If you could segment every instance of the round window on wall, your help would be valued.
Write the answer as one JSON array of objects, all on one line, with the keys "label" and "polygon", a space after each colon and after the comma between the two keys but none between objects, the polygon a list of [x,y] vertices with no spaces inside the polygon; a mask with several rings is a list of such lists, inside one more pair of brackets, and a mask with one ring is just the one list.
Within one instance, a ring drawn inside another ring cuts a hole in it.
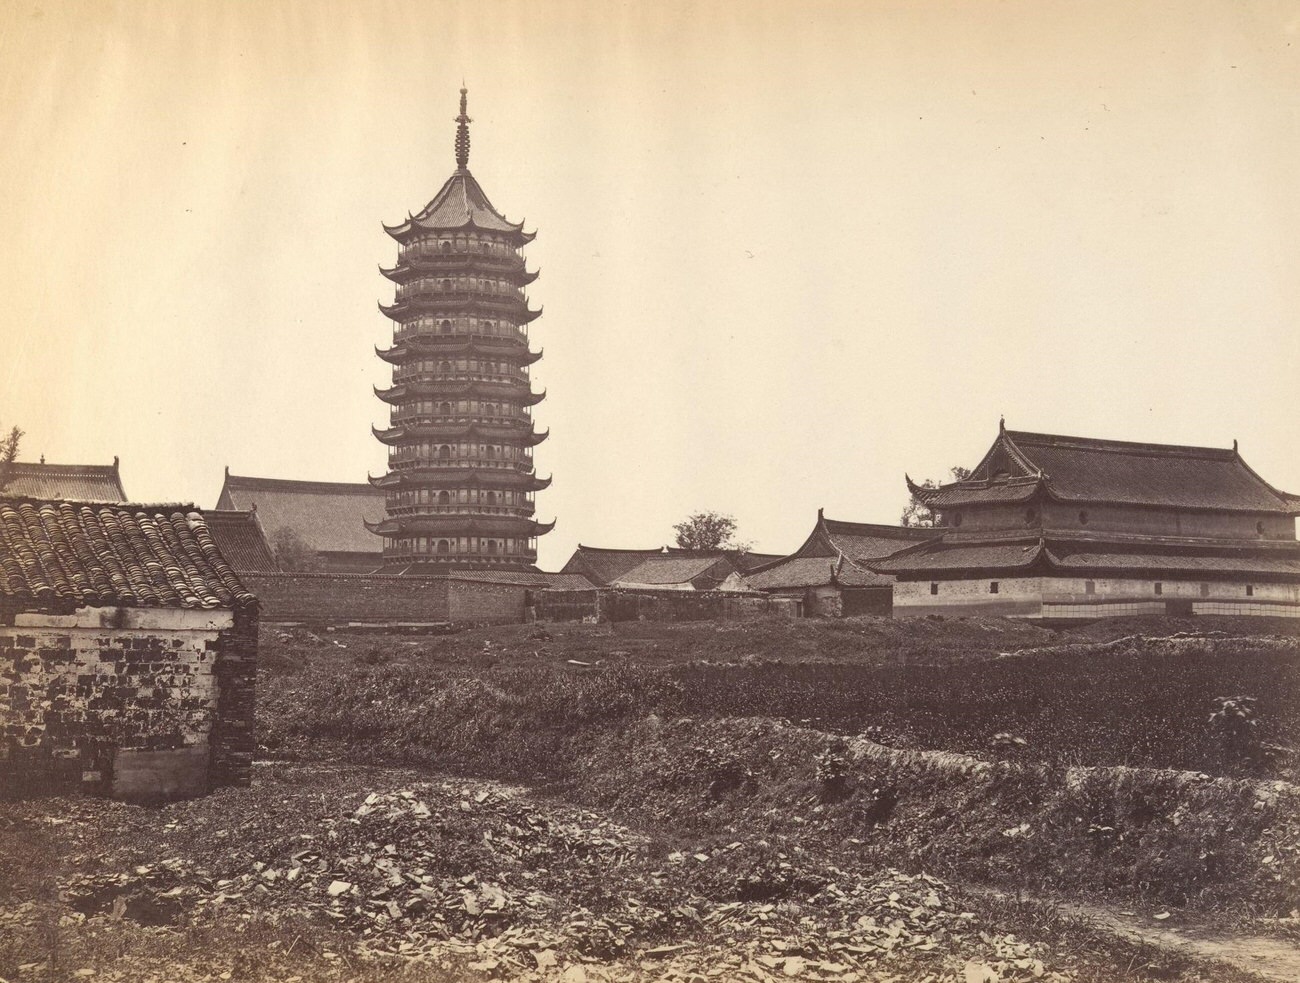
[{"label": "round window on wall", "polygon": [[1086,525],[1089,520],[1089,516],[1087,510],[1081,510],[1078,515],[1079,521],[1081,525]]}]

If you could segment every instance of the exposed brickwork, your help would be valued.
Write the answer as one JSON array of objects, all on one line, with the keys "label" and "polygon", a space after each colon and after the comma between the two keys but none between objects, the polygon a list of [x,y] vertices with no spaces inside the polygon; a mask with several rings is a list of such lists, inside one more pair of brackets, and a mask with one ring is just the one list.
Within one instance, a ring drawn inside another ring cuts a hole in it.
[{"label": "exposed brickwork", "polygon": [[69,615],[16,614],[17,624],[0,627],[0,788],[19,795],[75,785],[92,792],[107,793],[111,789],[114,755],[120,750],[159,751],[208,745],[212,752],[211,785],[249,783],[252,745],[251,724],[256,663],[256,612],[251,606],[239,612],[160,609],[85,609]]},{"label": "exposed brickwork", "polygon": [[525,601],[528,590],[524,586],[450,580],[448,584],[450,621],[462,622],[522,623],[525,619]]},{"label": "exposed brickwork", "polygon": [[299,574],[244,575],[244,580],[259,599],[262,619],[267,621],[342,622],[437,622],[450,620],[447,583],[446,579],[352,574]]}]

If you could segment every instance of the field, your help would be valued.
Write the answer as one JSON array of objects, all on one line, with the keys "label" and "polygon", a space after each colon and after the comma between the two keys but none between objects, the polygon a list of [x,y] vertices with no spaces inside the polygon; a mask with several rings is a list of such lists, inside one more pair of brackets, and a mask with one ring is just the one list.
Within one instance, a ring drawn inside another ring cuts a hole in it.
[{"label": "field", "polygon": [[994,619],[894,621],[857,619],[724,625],[509,626],[431,637],[263,629],[258,721],[261,760],[253,786],[155,810],[89,799],[0,804],[0,978],[8,980],[590,980],[1095,981],[1296,979],[1300,969],[1300,638],[1293,624],[1224,619],[1112,621],[1066,632]]}]

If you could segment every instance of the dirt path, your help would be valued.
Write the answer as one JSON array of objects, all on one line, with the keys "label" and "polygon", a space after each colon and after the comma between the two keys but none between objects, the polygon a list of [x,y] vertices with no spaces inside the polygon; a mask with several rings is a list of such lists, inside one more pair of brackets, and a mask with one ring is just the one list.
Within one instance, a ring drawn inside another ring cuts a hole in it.
[{"label": "dirt path", "polygon": [[[1053,907],[1063,915],[1088,922],[1097,929],[1120,940],[1150,945],[1171,953],[1177,953],[1199,961],[1217,962],[1264,979],[1291,982],[1300,981],[1300,947],[1283,939],[1230,933],[1199,923],[1154,922],[1150,917],[1060,898],[1022,894],[1022,899]],[[963,889],[974,894],[1012,896],[1004,892],[983,886],[967,885]]]},{"label": "dirt path", "polygon": [[1100,928],[1120,938],[1149,944],[1165,949],[1187,952],[1199,959],[1221,962],[1268,979],[1294,982],[1300,979],[1300,947],[1280,939],[1245,935],[1231,935],[1199,925],[1171,925],[1167,922],[1155,923],[1138,915],[1128,915],[1093,906],[1075,903],[1062,903],[1059,907],[1065,913],[1088,920]]}]

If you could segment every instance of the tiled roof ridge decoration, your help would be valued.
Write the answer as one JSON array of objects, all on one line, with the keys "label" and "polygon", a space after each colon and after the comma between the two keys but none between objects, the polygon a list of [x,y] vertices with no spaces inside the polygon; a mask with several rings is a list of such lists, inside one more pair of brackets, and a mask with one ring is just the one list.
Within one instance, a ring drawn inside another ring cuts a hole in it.
[{"label": "tiled roof ridge decoration", "polygon": [[0,500],[0,597],[95,606],[157,606],[210,609],[255,605],[256,601],[215,546],[202,514],[190,503],[110,503],[24,498]]}]

